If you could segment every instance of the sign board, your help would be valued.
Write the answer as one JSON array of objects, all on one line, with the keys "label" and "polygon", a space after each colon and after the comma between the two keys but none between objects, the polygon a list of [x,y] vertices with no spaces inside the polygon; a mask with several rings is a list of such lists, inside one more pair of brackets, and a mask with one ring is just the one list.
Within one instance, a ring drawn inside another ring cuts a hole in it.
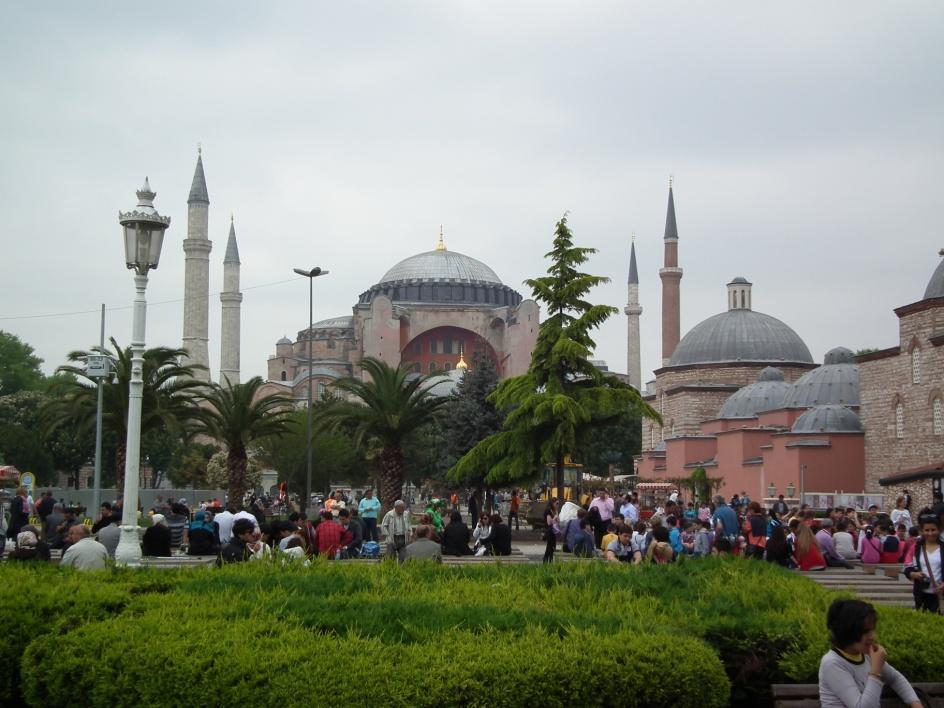
[{"label": "sign board", "polygon": [[30,495],[34,494],[33,493],[33,488],[35,484],[35,475],[30,472],[25,472],[20,475],[20,484],[28,489]]},{"label": "sign board", "polygon": [[12,465],[7,465],[5,466],[0,466],[0,481],[11,481],[15,482],[19,481],[20,473],[16,467]]},{"label": "sign board", "polygon": [[88,355],[86,363],[86,375],[91,378],[103,378],[108,376],[110,372],[110,360],[107,355]]}]

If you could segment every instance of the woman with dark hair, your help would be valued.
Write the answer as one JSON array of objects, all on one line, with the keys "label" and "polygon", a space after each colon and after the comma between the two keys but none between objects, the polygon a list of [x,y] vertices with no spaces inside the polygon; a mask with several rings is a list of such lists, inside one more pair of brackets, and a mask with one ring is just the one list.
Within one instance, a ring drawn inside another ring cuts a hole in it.
[{"label": "woman with dark hair", "polygon": [[866,526],[862,532],[859,545],[859,551],[862,562],[868,564],[878,564],[881,560],[882,541],[875,536],[875,530],[873,526]]},{"label": "woman with dark hair", "polygon": [[774,563],[786,567],[790,566],[791,549],[787,539],[783,524],[775,518],[772,518],[769,527],[768,538],[766,542],[766,561]]},{"label": "woman with dark hair", "polygon": [[485,545],[486,545],[488,554],[494,556],[507,556],[511,555],[511,530],[509,526],[503,522],[503,517],[497,513],[491,516],[491,532]]},{"label": "woman with dark hair", "polygon": [[924,509],[919,513],[918,520],[921,537],[915,544],[912,562],[904,569],[904,573],[914,584],[913,592],[916,610],[923,610],[935,613],[942,613],[942,594],[944,594],[944,554],[940,540],[941,528],[939,518],[928,509]]},{"label": "woman with dark hair", "polygon": [[212,523],[206,520],[207,511],[198,511],[194,516],[194,520],[191,524],[188,531],[188,555],[195,556],[216,556],[219,552],[219,547],[216,543],[216,532]]},{"label": "woman with dark hair", "polygon": [[442,542],[442,555],[459,556],[471,555],[472,551],[469,546],[469,542],[471,537],[471,533],[468,527],[462,520],[461,514],[455,508],[450,514],[450,522],[444,527]]},{"label": "woman with dark hair", "polygon": [[821,659],[819,671],[819,683],[820,705],[829,708],[849,707],[864,708],[878,708],[881,703],[881,696],[885,683],[889,685],[904,703],[914,708],[920,708],[922,704],[914,690],[905,677],[886,662],[887,651],[876,642],[875,632],[877,616],[873,606],[860,600],[835,600],[829,608],[826,621],[832,647]]},{"label": "woman with dark hair", "polygon": [[749,503],[745,524],[747,547],[745,555],[759,560],[763,559],[767,540],[768,514],[763,510],[758,502],[754,501]]},{"label": "woman with dark hair", "polygon": [[543,558],[543,563],[548,563],[553,561],[557,542],[557,535],[560,531],[558,516],[558,500],[552,497],[544,511],[544,519],[546,526],[546,537],[547,543],[545,552]]}]

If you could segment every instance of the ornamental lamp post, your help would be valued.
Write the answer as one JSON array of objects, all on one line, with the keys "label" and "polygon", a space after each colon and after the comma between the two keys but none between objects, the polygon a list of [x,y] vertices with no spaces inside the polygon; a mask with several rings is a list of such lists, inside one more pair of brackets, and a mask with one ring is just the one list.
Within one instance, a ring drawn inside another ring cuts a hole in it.
[{"label": "ornamental lamp post", "polygon": [[[300,268],[293,268],[295,273],[309,279],[309,320],[308,341],[307,414],[307,446],[306,485],[304,509],[307,514],[310,510],[311,501],[313,440],[312,430],[313,422],[313,415],[312,406],[313,402],[312,393],[313,342],[314,338],[313,327],[313,280],[317,277],[326,275],[330,272],[319,267],[315,267],[309,270]],[[330,492],[330,482],[329,487],[326,491]]]},{"label": "ornamental lamp post", "polygon": [[147,272],[158,267],[164,233],[170,224],[170,217],[160,216],[152,204],[156,193],[152,191],[146,177],[143,187],[137,192],[138,204],[132,211],[118,214],[123,231],[127,268],[135,271],[134,278],[136,293],[133,303],[133,330],[131,344],[131,372],[129,392],[124,488],[121,533],[115,556],[117,565],[136,566],[140,564],[141,554],[137,518],[140,454],[141,420],[143,389],[143,356],[145,345],[146,302],[145,293],[148,281]]}]

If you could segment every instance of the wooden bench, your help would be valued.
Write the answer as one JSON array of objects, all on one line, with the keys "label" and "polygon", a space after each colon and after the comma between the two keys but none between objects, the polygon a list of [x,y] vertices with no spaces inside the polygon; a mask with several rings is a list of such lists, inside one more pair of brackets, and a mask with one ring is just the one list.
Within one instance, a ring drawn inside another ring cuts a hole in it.
[{"label": "wooden bench", "polygon": [[[775,706],[786,708],[814,708],[820,706],[819,695],[819,689],[817,684],[775,684],[771,686]],[[912,685],[918,693],[919,697],[935,708],[944,708],[944,683],[913,683]],[[884,708],[896,708],[906,705],[897,696],[891,688],[886,686],[883,692],[880,705]]]},{"label": "wooden bench", "polygon": [[858,566],[866,575],[872,575],[883,574],[890,578],[897,578],[901,573],[903,565],[899,563],[891,564],[871,564],[863,563]]}]

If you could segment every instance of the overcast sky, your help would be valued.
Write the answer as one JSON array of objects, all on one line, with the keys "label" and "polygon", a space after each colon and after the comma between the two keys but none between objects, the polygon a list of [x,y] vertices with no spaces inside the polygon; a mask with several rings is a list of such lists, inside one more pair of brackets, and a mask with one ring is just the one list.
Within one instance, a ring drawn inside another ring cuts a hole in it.
[{"label": "overcast sky", "polygon": [[[33,345],[50,373],[70,351],[97,343],[99,303],[108,307],[106,332],[125,346],[131,339],[132,276],[124,267],[117,211],[130,209],[146,174],[157,193],[156,207],[173,220],[148,291],[147,343],[180,346],[186,206],[199,141],[202,145],[210,203],[211,266],[210,355],[213,378],[219,375],[222,262],[231,212],[235,215],[242,265],[242,376],[264,375],[277,338],[295,334],[308,323],[308,285],[291,268],[321,266],[332,274],[316,281],[315,319],[350,314],[357,297],[398,260],[433,248],[442,223],[448,248],[479,259],[528,298],[522,280],[544,273],[555,222],[566,210],[578,244],[600,249],[585,270],[613,279],[592,294],[593,301],[625,306],[630,234],[635,231],[640,280],[643,381],[660,365],[660,281],[668,176],[674,175],[680,245],[682,332],[725,308],[725,283],[738,274],[754,282],[753,308],[784,320],[805,340],[817,362],[833,346],[888,348],[898,342],[894,307],[919,300],[940,257],[944,150],[944,2],[725,3],[373,2],[324,3],[166,2],[158,3],[4,3],[0,12],[0,223],[2,227],[0,327]],[[598,353],[617,372],[626,369],[626,322],[620,313],[597,333]]]}]

